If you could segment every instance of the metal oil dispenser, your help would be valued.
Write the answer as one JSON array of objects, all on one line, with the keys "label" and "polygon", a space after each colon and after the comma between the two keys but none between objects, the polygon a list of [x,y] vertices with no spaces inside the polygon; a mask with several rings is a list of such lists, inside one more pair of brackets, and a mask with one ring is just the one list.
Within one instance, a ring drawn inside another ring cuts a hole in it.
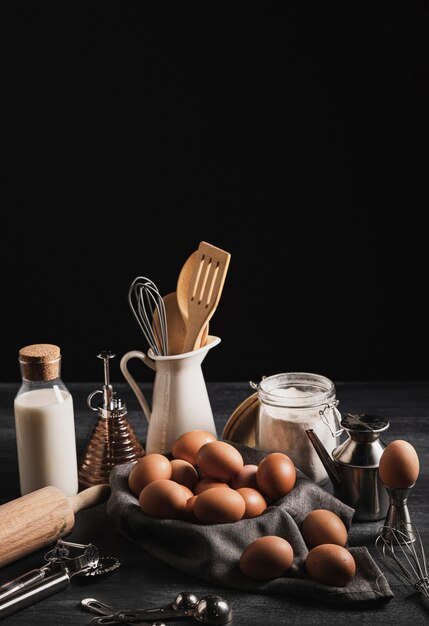
[{"label": "metal oil dispenser", "polygon": [[[110,382],[109,361],[116,355],[109,351],[102,351],[96,356],[104,361],[104,384],[103,389],[92,392],[87,399],[88,407],[93,411],[98,412],[98,420],[94,428],[79,470],[79,481],[82,485],[89,486],[97,484],[109,484],[109,475],[112,468],[117,465],[132,462],[144,455],[144,450],[127,419],[126,420],[127,408],[121,399],[117,398]],[[104,400],[96,407],[92,406],[92,400],[96,394],[102,394]]]},{"label": "metal oil dispenser", "polygon": [[346,440],[333,450],[332,457],[326,450],[320,440],[312,429],[306,430],[307,435],[312,443],[332,482],[335,496],[356,510],[354,520],[369,521],[385,518],[389,503],[388,494],[379,476],[379,462],[386,445],[380,440],[380,434],[389,428],[389,422],[383,416],[368,414],[347,414],[341,421],[341,430],[331,434],[338,436],[344,431],[349,435]]}]

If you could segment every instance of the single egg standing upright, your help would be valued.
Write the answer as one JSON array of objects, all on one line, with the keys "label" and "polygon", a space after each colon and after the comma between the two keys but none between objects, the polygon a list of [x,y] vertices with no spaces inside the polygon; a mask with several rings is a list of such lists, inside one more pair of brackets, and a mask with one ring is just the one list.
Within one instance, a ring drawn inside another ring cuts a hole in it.
[{"label": "single egg standing upright", "polygon": [[412,486],[417,480],[419,473],[419,459],[415,449],[411,444],[403,440],[395,440],[388,445],[383,452],[379,464],[379,471],[380,477],[384,485],[392,489],[404,489]]}]

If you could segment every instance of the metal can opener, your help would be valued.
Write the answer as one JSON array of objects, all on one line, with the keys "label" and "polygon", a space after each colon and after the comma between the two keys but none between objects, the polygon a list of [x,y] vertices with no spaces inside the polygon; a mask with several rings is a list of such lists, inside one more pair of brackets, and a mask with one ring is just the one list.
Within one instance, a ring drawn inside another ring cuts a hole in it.
[{"label": "metal can opener", "polygon": [[31,570],[16,578],[0,586],[0,620],[68,587],[73,576],[93,576],[106,573],[115,569],[120,566],[120,561],[113,557],[100,557],[98,550],[93,544],[80,544],[64,541],[60,539],[52,550],[46,553],[44,557],[46,564],[39,568]]}]

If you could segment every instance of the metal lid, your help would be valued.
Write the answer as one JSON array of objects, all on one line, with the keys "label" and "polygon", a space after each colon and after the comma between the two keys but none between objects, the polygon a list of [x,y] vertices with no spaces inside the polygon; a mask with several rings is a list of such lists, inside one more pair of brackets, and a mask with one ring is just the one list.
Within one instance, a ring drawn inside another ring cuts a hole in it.
[{"label": "metal lid", "polygon": [[288,372],[261,378],[261,382],[257,385],[251,382],[249,386],[258,391],[259,400],[265,404],[281,407],[303,409],[311,409],[329,404],[335,399],[335,385],[331,380],[322,375],[306,372]]},{"label": "metal lid", "polygon": [[376,414],[369,414],[365,413],[353,414],[348,413],[341,419],[341,427],[348,431],[357,432],[368,432],[379,433],[387,429],[390,425],[388,420],[383,416]]}]

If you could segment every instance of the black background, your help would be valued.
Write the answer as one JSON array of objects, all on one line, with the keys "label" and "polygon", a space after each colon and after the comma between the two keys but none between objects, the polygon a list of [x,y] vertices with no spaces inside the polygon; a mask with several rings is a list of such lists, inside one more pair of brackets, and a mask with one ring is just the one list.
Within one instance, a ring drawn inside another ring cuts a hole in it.
[{"label": "black background", "polygon": [[[164,293],[174,290],[180,267],[202,239],[231,251],[232,259],[223,296],[210,328],[223,343],[206,357],[204,372],[208,380],[259,380],[263,374],[299,370],[319,372],[335,380],[428,379],[427,286],[427,158],[428,74],[425,51],[429,29],[427,3],[413,2],[397,7],[389,3],[351,9],[346,3],[198,2],[94,2],[2,5],[3,40],[2,103],[3,198],[1,215],[0,250],[2,331],[0,381],[19,381],[17,350],[28,343],[51,342],[62,346],[64,381],[101,381],[102,369],[94,354],[107,346],[121,353],[147,346],[128,307],[126,295],[131,280],[138,274],[150,276]],[[118,362],[113,367],[112,379],[121,380]]]}]

